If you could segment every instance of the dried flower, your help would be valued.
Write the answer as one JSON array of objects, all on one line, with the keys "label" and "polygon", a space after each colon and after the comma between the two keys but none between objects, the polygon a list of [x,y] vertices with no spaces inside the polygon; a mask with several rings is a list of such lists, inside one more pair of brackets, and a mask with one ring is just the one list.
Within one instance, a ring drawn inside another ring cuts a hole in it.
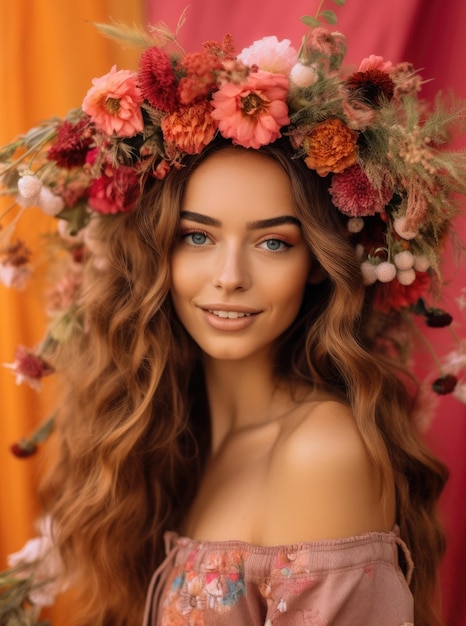
[{"label": "dried flower", "polygon": [[89,118],[86,117],[75,124],[65,120],[58,126],[56,137],[51,147],[48,152],[48,158],[54,161],[61,167],[68,169],[75,167],[81,167],[85,162],[86,156],[93,139],[93,134],[89,124]]},{"label": "dried flower", "polygon": [[323,69],[327,69],[331,71],[337,70],[340,66],[346,53],[346,39],[343,34],[336,32],[331,32],[324,27],[318,27],[312,29],[306,41],[306,47],[303,54],[307,60],[318,62]]},{"label": "dried flower", "polygon": [[332,197],[333,204],[343,213],[347,215],[357,217],[373,215],[384,210],[392,195],[391,190],[385,187],[377,191],[359,165],[356,164],[349,167],[342,172],[334,175],[332,181],[329,191]]},{"label": "dried flower", "polygon": [[276,36],[267,36],[255,41],[250,47],[244,48],[237,58],[241,62],[250,67],[256,66],[260,69],[273,73],[284,74],[289,74],[297,59],[297,52],[291,44],[290,40],[286,39],[279,41]]},{"label": "dried flower", "polygon": [[417,72],[411,63],[403,62],[396,65],[390,73],[390,74],[395,86],[394,94],[396,98],[400,98],[406,95],[414,95],[421,90],[422,82],[423,82],[421,77]]},{"label": "dried flower", "polygon": [[349,91],[352,98],[362,101],[362,102],[376,107],[380,106],[385,102],[390,101],[393,96],[395,87],[393,81],[387,73],[377,69],[373,69],[363,72],[359,71],[351,75],[346,82],[346,87]]},{"label": "dried flower", "polygon": [[[201,152],[203,148],[211,142],[217,130],[217,124],[214,120],[212,114],[212,108],[210,102],[206,101],[201,101],[190,106],[182,107],[175,112],[162,118],[161,125],[165,141],[172,144],[179,150],[188,154],[196,154]],[[166,173],[164,169],[159,169],[158,172]]]},{"label": "dried flower", "polygon": [[120,166],[116,168],[107,167],[104,174],[98,178],[94,180],[89,190],[89,206],[95,211],[102,214],[109,214],[121,212],[129,212],[133,210],[139,197],[139,179],[134,169],[128,166]]},{"label": "dried flower", "polygon": [[223,68],[222,62],[216,55],[206,52],[199,52],[186,55],[183,60],[182,66],[185,70],[187,75],[179,80],[178,93],[179,100],[184,106],[201,99],[205,99],[216,86],[217,80],[217,75]]},{"label": "dried flower", "polygon": [[383,261],[376,266],[376,274],[377,278],[380,282],[387,283],[393,281],[396,276],[396,269],[395,265],[387,261]]},{"label": "dried flower", "polygon": [[464,382],[460,383],[458,382],[455,387],[453,391],[453,396],[458,400],[464,404],[466,404],[466,383]]},{"label": "dried flower", "polygon": [[10,446],[10,450],[15,457],[20,458],[27,458],[33,455],[37,452],[37,445],[33,443],[31,444],[28,442],[24,442],[21,440],[15,443]]},{"label": "dried flower", "polygon": [[217,121],[220,132],[226,138],[231,138],[235,144],[248,148],[256,148],[271,143],[281,136],[280,128],[289,123],[288,110],[286,102],[288,90],[288,78],[284,75],[259,70],[250,74],[245,82],[241,85],[229,83],[223,85],[213,95],[212,102],[214,109],[211,116]]},{"label": "dried flower", "polygon": [[307,154],[305,161],[308,167],[315,170],[320,176],[325,176],[331,172],[337,173],[341,172],[355,163],[357,156],[357,143],[358,134],[354,131],[350,129],[338,118],[330,118],[316,125],[312,132],[304,139],[303,144]]},{"label": "dried flower", "polygon": [[447,374],[436,379],[432,384],[432,390],[439,395],[445,395],[451,393],[455,388],[458,381],[454,375],[450,374]]},{"label": "dried flower", "polygon": [[7,287],[22,290],[24,289],[32,272],[30,266],[24,265],[19,267],[15,266],[2,264],[0,262],[0,282]]},{"label": "dried flower", "polygon": [[15,360],[13,364],[5,364],[5,367],[12,369],[16,375],[16,384],[26,383],[35,390],[40,390],[42,378],[53,373],[54,369],[49,363],[39,355],[21,345],[17,347],[15,354]]},{"label": "dried flower", "polygon": [[452,323],[453,319],[451,315],[447,312],[441,309],[431,308],[426,310],[424,317],[427,326],[434,328],[440,328],[448,326]]},{"label": "dried flower", "polygon": [[413,268],[402,270],[398,269],[396,273],[396,277],[399,283],[404,286],[409,286],[414,282],[416,278],[416,274]]},{"label": "dried flower", "polygon": [[143,130],[144,125],[140,105],[144,99],[137,84],[137,74],[128,70],[117,71],[114,65],[110,72],[99,78],[92,79],[93,86],[89,89],[82,105],[83,111],[89,115],[96,127],[111,137],[114,133],[117,137],[130,137]]},{"label": "dried flower", "polygon": [[415,259],[414,255],[408,250],[404,250],[396,254],[395,254],[393,259],[396,266],[399,270],[407,270],[413,268]]},{"label": "dried flower", "polygon": [[153,107],[162,111],[172,113],[179,105],[177,91],[177,82],[170,58],[166,52],[162,49],[154,46],[144,51],[140,57],[139,64],[138,80],[140,89],[143,96]]}]

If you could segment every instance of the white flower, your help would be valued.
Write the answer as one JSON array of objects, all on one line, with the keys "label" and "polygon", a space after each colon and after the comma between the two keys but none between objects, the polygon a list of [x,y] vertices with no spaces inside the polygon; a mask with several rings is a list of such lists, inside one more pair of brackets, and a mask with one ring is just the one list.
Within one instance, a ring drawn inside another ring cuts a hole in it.
[{"label": "white flower", "polygon": [[364,261],[360,267],[363,278],[364,285],[369,285],[375,283],[377,279],[377,275],[376,270],[377,266],[373,264],[368,261]]},{"label": "white flower", "polygon": [[353,217],[348,220],[347,224],[347,228],[350,233],[358,233],[362,231],[364,227],[364,221],[362,218],[358,217]]},{"label": "white flower", "polygon": [[397,279],[400,284],[404,286],[409,286],[415,281],[416,277],[415,271],[412,268],[404,270],[398,270],[396,274]]},{"label": "white flower", "polygon": [[18,191],[21,197],[25,199],[31,199],[36,198],[39,194],[42,187],[42,183],[40,179],[36,176],[32,175],[25,175],[20,177],[18,181]]},{"label": "white flower", "polygon": [[280,613],[284,613],[287,612],[288,609],[287,604],[285,599],[281,598],[278,603],[277,608]]},{"label": "white flower", "polygon": [[12,265],[4,265],[0,264],[0,282],[4,284],[6,287],[13,288],[20,290],[24,289],[31,274],[31,268],[27,265],[16,266]]},{"label": "white flower", "polygon": [[40,191],[38,199],[38,206],[47,214],[51,216],[55,216],[62,211],[65,205],[63,199],[59,196],[55,195],[49,187],[43,186]]},{"label": "white flower", "polygon": [[381,282],[386,283],[390,282],[395,278],[397,273],[396,266],[389,262],[385,261],[376,266],[376,273],[377,279]]},{"label": "white flower", "polygon": [[466,370],[466,340],[462,341],[457,349],[447,354],[443,359],[444,365],[445,370],[449,373],[454,374],[458,374],[462,369]]},{"label": "white flower", "polygon": [[318,78],[318,73],[315,66],[313,64],[309,65],[306,65],[298,61],[292,68],[290,74],[290,79],[297,87],[304,88],[309,87],[313,85],[317,82]]},{"label": "white flower", "polygon": [[409,250],[405,250],[394,255],[394,262],[396,266],[399,270],[408,270],[412,268],[414,264],[415,258],[413,254]]},{"label": "white flower", "polygon": [[394,229],[399,236],[406,240],[411,240],[418,236],[419,232],[414,230],[408,230],[406,223],[406,217],[398,217],[394,219],[393,225]]},{"label": "white flower", "polygon": [[424,255],[415,255],[414,260],[414,269],[419,272],[426,272],[429,268],[431,264],[430,263],[429,259]]},{"label": "white flower", "polygon": [[453,396],[458,400],[464,404],[466,404],[466,383],[464,382],[458,382],[455,387],[455,388],[453,392]]},{"label": "white flower", "polygon": [[276,36],[268,36],[254,42],[251,46],[242,50],[237,59],[249,67],[256,65],[261,69],[273,73],[278,73],[288,75],[297,58],[297,52],[291,44],[290,40],[286,39],[279,41]]},{"label": "white flower", "polygon": [[8,565],[12,568],[18,568],[17,577],[22,578],[26,576],[31,578],[34,586],[28,595],[32,603],[38,606],[49,606],[53,604],[56,595],[65,589],[67,585],[63,580],[63,572],[62,563],[58,551],[53,542],[51,534],[51,518],[47,516],[40,520],[39,525],[40,536],[28,541],[21,550],[8,556]]}]

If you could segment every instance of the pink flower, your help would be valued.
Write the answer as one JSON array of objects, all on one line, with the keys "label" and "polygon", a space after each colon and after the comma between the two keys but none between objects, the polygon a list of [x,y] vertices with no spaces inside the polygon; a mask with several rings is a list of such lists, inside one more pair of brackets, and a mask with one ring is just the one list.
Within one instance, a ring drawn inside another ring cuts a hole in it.
[{"label": "pink flower", "polygon": [[342,172],[334,175],[332,181],[329,191],[332,197],[333,204],[343,213],[352,217],[359,217],[372,215],[383,211],[385,206],[389,201],[392,195],[391,191],[387,188],[383,188],[379,190],[375,189],[364,172],[359,165],[356,164],[351,166]]},{"label": "pink flower", "polygon": [[97,128],[109,135],[115,134],[120,137],[131,137],[143,130],[143,120],[140,105],[144,99],[137,84],[137,74],[128,70],[117,71],[114,65],[110,72],[102,77],[93,79],[93,87],[89,89],[82,105],[83,111],[89,115]]},{"label": "pink flower", "polygon": [[219,130],[224,137],[233,139],[233,143],[244,147],[257,149],[261,146],[271,143],[281,136],[280,128],[289,123],[288,108],[286,101],[289,83],[287,76],[259,70],[250,74],[243,84],[226,83],[213,95],[212,104],[214,108],[211,116],[218,121]]},{"label": "pink flower", "polygon": [[154,46],[144,51],[140,57],[139,66],[139,83],[142,94],[147,101],[153,106],[158,109],[165,112],[172,112],[178,107],[177,87],[177,83],[170,58],[167,53],[163,50]]},{"label": "pink flower", "polygon": [[311,62],[316,61],[325,68],[332,70],[337,70],[340,66],[346,53],[346,40],[343,34],[336,32],[331,32],[324,27],[318,27],[312,29],[306,42],[306,48],[304,52],[306,60]]},{"label": "pink flower", "polygon": [[102,214],[111,214],[121,212],[130,212],[135,206],[139,196],[140,191],[139,178],[133,168],[128,166],[120,166],[116,168],[107,167],[105,173],[101,176],[93,181],[89,191],[89,204],[92,209]]},{"label": "pink flower", "polygon": [[288,75],[297,59],[297,52],[291,44],[290,40],[286,39],[279,41],[276,36],[268,36],[256,41],[250,47],[243,49],[238,56],[238,60],[250,67],[256,66],[260,69],[273,73],[284,74]]},{"label": "pink flower", "polygon": [[393,69],[393,65],[391,61],[384,61],[383,57],[371,54],[369,57],[363,59],[360,64],[358,70],[360,72],[366,72],[375,69],[385,72],[389,73]]},{"label": "pink flower", "polygon": [[16,383],[21,384],[24,382],[36,390],[40,390],[42,378],[53,373],[54,368],[39,355],[29,350],[25,346],[19,345],[16,350],[14,364],[5,364],[6,367],[12,369],[16,374]]}]

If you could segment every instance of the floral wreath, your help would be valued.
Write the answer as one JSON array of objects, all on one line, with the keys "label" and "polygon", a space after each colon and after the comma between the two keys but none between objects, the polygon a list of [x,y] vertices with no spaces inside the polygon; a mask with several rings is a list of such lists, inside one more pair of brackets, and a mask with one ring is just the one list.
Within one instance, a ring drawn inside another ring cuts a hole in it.
[{"label": "floral wreath", "polygon": [[[257,149],[281,138],[289,141],[296,157],[304,160],[308,168],[329,179],[329,190],[334,207],[347,219],[347,228],[360,261],[361,281],[375,289],[374,306],[388,316],[392,310],[404,315],[421,314],[429,327],[451,327],[452,318],[445,310],[425,305],[426,296],[438,293],[441,282],[440,259],[454,218],[459,212],[458,195],[466,195],[466,164],[464,155],[447,150],[452,128],[464,117],[464,111],[454,104],[447,108],[438,101],[432,110],[418,97],[424,80],[409,62],[394,64],[374,54],[362,60],[357,70],[343,67],[347,41],[341,33],[329,31],[321,22],[336,24],[335,12],[323,9],[321,1],[316,15],[301,18],[309,28],[298,51],[288,41],[266,36],[236,55],[231,37],[205,43],[201,52],[185,53],[165,25],[149,26],[147,30],[126,28],[120,25],[97,25],[105,35],[143,47],[137,72],[112,67],[108,74],[95,79],[80,108],[72,110],[64,119],[49,119],[0,150],[0,193],[14,197],[8,212],[17,211],[0,233],[0,282],[22,290],[33,271],[30,250],[25,242],[14,238],[15,224],[34,205],[58,219],[57,235],[47,239],[50,251],[66,251],[57,255],[64,268],[47,297],[51,323],[43,343],[34,350],[19,345],[12,365],[18,383],[25,382],[39,389],[42,377],[54,372],[45,355],[76,328],[83,266],[89,244],[87,235],[92,216],[134,211],[144,184],[152,178],[163,179],[172,168],[182,168],[186,156],[200,153],[219,135],[241,147]],[[466,368],[466,344],[456,338],[458,346],[446,363],[439,363],[440,375],[431,385],[437,394],[453,393],[466,403],[466,384],[458,380],[458,373]],[[53,428],[52,416],[30,437],[11,446],[18,457],[30,456]],[[16,568],[7,588],[15,592]],[[345,0],[332,0],[342,6]]]}]

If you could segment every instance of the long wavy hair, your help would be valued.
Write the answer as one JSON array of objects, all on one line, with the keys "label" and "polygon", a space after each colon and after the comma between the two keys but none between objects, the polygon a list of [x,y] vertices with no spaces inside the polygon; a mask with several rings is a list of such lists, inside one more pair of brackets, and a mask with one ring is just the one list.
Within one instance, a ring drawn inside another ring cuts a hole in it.
[{"label": "long wavy hair", "polygon": [[[207,157],[228,145],[229,149],[242,150],[222,141],[211,146],[143,191],[139,205],[133,213],[96,218],[91,227],[93,253],[87,263],[81,307],[83,331],[74,335],[60,351],[56,359],[64,390],[58,414],[58,457],[42,485],[44,496],[55,523],[56,541],[82,599],[79,623],[91,626],[134,626],[141,622],[146,592],[152,573],[164,558],[163,532],[178,529],[198,488],[210,444],[210,424],[200,352],[176,318],[170,298],[170,254],[179,236],[179,209],[190,173]],[[307,286],[300,313],[290,329],[279,339],[276,364],[277,376],[333,392],[350,406],[382,487],[395,477],[397,501],[397,520],[416,564],[412,585],[417,626],[433,626],[441,623],[434,606],[437,570],[445,543],[434,508],[447,477],[446,468],[430,454],[419,438],[412,420],[415,398],[409,376],[376,349],[376,336],[382,328],[372,305],[373,294],[363,286],[354,249],[328,194],[328,182],[308,169],[301,159],[293,159],[284,143],[278,142],[259,150],[277,161],[290,177],[295,208],[307,244],[323,275],[321,284]]]}]

